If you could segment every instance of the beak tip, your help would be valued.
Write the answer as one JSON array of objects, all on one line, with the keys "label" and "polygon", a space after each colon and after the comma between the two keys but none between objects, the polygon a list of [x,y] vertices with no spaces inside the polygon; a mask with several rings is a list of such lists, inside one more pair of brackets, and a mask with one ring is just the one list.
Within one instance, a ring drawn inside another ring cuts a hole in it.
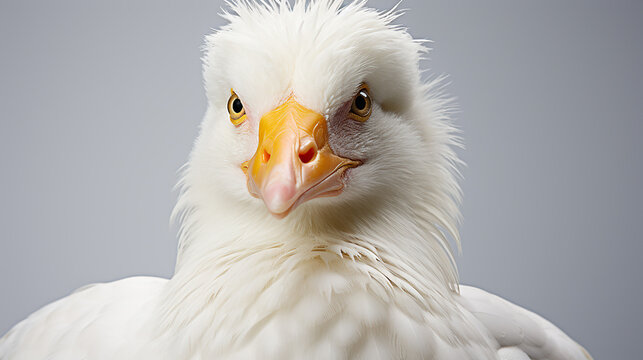
[{"label": "beak tip", "polygon": [[288,184],[280,182],[274,182],[267,185],[262,193],[262,197],[265,204],[269,211],[274,215],[280,218],[284,217],[293,204],[296,196],[296,190],[293,184]]}]

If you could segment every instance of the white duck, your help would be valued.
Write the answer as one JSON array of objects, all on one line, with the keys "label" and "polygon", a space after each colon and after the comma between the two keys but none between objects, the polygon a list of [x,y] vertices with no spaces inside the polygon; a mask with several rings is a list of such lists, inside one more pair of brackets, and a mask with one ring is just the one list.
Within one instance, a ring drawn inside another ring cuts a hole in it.
[{"label": "white duck", "polygon": [[537,315],[476,288],[460,286],[447,238],[456,239],[460,191],[454,174],[459,161],[452,149],[459,142],[448,116],[448,102],[440,96],[435,83],[423,84],[417,64],[425,48],[402,28],[391,24],[397,12],[380,13],[364,7],[362,0],[341,8],[341,1],[247,3],[242,0],[231,4],[232,12],[223,15],[230,23],[207,38],[204,72],[209,107],[181,183],[182,190],[175,212],[181,223],[180,243],[175,275],[170,279],[139,277],[86,287],[41,309],[14,327],[0,342],[0,359],[540,359],[590,359],[588,353],[559,329]]}]

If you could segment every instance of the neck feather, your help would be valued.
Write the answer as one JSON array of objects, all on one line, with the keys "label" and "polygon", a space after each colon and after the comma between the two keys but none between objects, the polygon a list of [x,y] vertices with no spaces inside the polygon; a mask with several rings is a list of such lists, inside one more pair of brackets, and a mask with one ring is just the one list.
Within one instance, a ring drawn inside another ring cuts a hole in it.
[{"label": "neck feather", "polygon": [[[205,201],[188,187],[182,192],[177,207],[181,214],[181,236],[176,271],[168,287],[162,307],[164,323],[189,328],[192,324],[207,321],[214,330],[227,322],[253,324],[251,317],[258,321],[266,314],[288,306],[288,302],[304,293],[302,289],[330,294],[337,291],[337,282],[320,279],[314,274],[329,273],[348,281],[348,286],[365,287],[376,284],[373,288],[384,299],[402,290],[424,308],[440,312],[440,299],[451,296],[458,286],[457,273],[445,232],[455,229],[454,220],[431,206],[437,199],[419,198],[346,210],[340,217],[337,211],[312,213],[312,207],[303,207],[284,220],[270,217],[260,203],[232,203],[226,196]],[[305,221],[313,217],[319,221]]]}]

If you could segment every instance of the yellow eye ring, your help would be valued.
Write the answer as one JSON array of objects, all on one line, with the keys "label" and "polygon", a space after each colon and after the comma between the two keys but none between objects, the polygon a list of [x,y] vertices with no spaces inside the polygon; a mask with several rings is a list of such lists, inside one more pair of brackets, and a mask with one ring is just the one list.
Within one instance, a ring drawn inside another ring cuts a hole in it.
[{"label": "yellow eye ring", "polygon": [[231,88],[231,95],[228,101],[227,106],[228,111],[230,116],[230,121],[236,126],[240,125],[245,120],[246,116],[245,108],[243,104],[235,92]]},{"label": "yellow eye ring", "polygon": [[370,117],[372,109],[372,101],[369,93],[369,89],[366,84],[362,84],[352,101],[351,108],[349,113],[349,117],[357,121],[364,122]]}]

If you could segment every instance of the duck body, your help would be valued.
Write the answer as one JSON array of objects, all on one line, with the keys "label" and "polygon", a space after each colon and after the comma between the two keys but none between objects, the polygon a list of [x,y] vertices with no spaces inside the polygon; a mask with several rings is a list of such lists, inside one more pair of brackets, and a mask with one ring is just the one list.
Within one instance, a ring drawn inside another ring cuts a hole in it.
[{"label": "duck body", "polygon": [[391,24],[400,14],[393,10],[383,13],[367,8],[361,0],[342,6],[342,1],[326,0],[298,1],[232,2],[224,16],[230,23],[206,38],[204,74],[208,106],[199,135],[179,183],[181,192],[173,215],[180,225],[176,270],[171,279],[138,277],[87,287],[34,313],[0,339],[0,360],[139,359],[197,360],[212,359],[449,359],[562,360],[590,358],[579,345],[542,318],[483,291],[459,285],[450,239],[459,244],[458,227],[461,194],[457,179],[460,162],[453,148],[461,143],[449,117],[451,105],[441,93],[440,80],[423,82],[419,68],[420,56],[427,50],[401,27]]},{"label": "duck body", "polygon": [[[287,249],[284,245],[259,249],[247,254],[230,254],[228,259],[218,259],[220,265],[232,260],[227,268],[211,268],[214,280],[200,285],[183,283],[181,270],[170,280],[151,277],[133,277],[110,283],[91,285],[43,308],[16,326],[0,342],[0,360],[65,359],[317,359],[586,359],[583,349],[561,331],[539,316],[476,288],[460,286],[459,292],[448,289],[420,295],[416,285],[403,281],[400,266],[387,265],[375,254],[336,252],[332,247],[320,245]],[[226,287],[225,283],[245,285]]]}]

